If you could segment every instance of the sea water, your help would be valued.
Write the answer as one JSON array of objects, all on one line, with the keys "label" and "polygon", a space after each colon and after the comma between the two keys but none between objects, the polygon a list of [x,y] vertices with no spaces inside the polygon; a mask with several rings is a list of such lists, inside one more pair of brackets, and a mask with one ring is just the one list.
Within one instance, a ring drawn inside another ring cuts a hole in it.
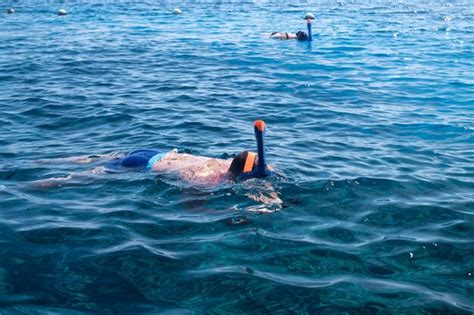
[{"label": "sea water", "polygon": [[[1,314],[58,313],[260,313],[287,312],[335,314],[360,313],[473,313],[474,307],[474,2],[470,1],[320,1],[316,2],[252,1],[23,1],[3,0],[0,21],[0,306]],[[228,159],[243,150],[256,150],[252,122],[258,118],[267,121],[267,160],[286,176],[270,183],[283,201],[283,207],[271,208],[248,197],[266,183],[258,181],[204,190],[146,172],[75,177],[53,187],[36,187],[30,183],[87,171],[103,165],[102,159],[92,159],[92,163],[72,163],[70,157],[122,154],[137,148],[176,149],[192,154]],[[301,17],[307,10],[315,13],[313,42],[271,40],[266,35],[272,31],[295,32],[307,28]],[[57,16],[59,8],[67,9],[68,16]],[[6,7],[15,7],[16,14],[5,14]],[[171,13],[179,5],[182,15]]]}]

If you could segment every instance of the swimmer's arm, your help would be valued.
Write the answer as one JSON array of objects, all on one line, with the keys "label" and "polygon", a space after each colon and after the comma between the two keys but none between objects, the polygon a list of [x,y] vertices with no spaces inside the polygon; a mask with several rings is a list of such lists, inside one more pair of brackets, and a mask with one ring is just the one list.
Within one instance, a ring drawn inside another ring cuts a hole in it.
[{"label": "swimmer's arm", "polygon": [[257,192],[249,192],[245,195],[251,199],[264,205],[266,209],[272,211],[279,210],[283,208],[283,202],[275,188],[271,183],[264,183]]}]

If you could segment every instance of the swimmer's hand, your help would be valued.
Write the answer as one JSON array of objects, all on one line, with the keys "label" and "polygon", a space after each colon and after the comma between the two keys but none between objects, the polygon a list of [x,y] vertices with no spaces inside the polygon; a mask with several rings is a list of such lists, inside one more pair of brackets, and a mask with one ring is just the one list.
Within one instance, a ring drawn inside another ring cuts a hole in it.
[{"label": "swimmer's hand", "polygon": [[257,187],[251,187],[247,186],[248,190],[245,195],[250,199],[255,201],[260,204],[247,210],[259,212],[271,212],[281,210],[283,207],[283,202],[275,188],[270,182],[265,182]]},{"label": "swimmer's hand", "polygon": [[272,205],[277,206],[279,210],[280,209],[282,208],[283,202],[280,197],[279,197],[277,192],[273,191],[269,192],[259,192],[255,194],[251,194],[251,193],[247,194],[248,197],[253,200],[259,202],[261,202],[267,205]]}]

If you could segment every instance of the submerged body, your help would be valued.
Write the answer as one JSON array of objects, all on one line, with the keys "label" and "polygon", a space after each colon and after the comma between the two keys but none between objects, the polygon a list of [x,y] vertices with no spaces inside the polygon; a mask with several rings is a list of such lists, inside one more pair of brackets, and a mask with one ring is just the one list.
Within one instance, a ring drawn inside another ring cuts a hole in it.
[{"label": "submerged body", "polygon": [[165,156],[160,160],[153,163],[151,170],[158,173],[175,174],[180,178],[194,185],[218,185],[230,180],[228,170],[232,162],[232,159],[224,159],[212,158],[201,156],[195,156],[188,154],[172,151]]},{"label": "submerged body", "polygon": [[222,159],[199,156],[183,153],[178,153],[176,149],[168,153],[161,153],[157,150],[143,149],[133,151],[124,157],[112,161],[107,164],[106,169],[110,172],[119,172],[145,168],[160,173],[172,173],[193,185],[204,185],[206,186],[217,185],[227,181],[244,181],[251,178],[263,178],[276,175],[266,163],[263,137],[265,129],[265,122],[261,120],[257,120],[254,124],[254,130],[257,143],[258,154],[252,152],[244,151],[239,154],[233,159]]},{"label": "submerged body", "polygon": [[231,166],[234,159],[225,159],[213,158],[202,156],[197,156],[185,153],[180,153],[175,150],[164,153],[160,153],[156,150],[146,149],[139,149],[131,152],[125,156],[120,158],[116,158],[108,162],[105,167],[105,172],[112,173],[132,171],[139,171],[145,169],[161,174],[166,174],[173,175],[187,182],[192,185],[205,186],[217,185],[231,180],[236,177],[232,175]]},{"label": "submerged body", "polygon": [[242,152],[234,158],[227,159],[215,158],[194,155],[186,153],[180,153],[176,149],[163,153],[157,150],[149,149],[140,149],[132,151],[125,155],[112,154],[106,155],[101,155],[81,156],[38,161],[38,163],[45,164],[69,163],[84,164],[94,163],[99,160],[106,160],[105,165],[97,167],[89,171],[79,172],[71,174],[66,177],[52,178],[45,180],[38,181],[39,186],[60,186],[62,181],[81,177],[85,177],[91,174],[138,172],[151,172],[162,175],[168,175],[183,181],[187,183],[191,186],[214,186],[226,183],[235,182],[245,169],[246,164],[250,164],[250,168],[256,168],[257,161],[249,158],[253,155],[246,151]]}]

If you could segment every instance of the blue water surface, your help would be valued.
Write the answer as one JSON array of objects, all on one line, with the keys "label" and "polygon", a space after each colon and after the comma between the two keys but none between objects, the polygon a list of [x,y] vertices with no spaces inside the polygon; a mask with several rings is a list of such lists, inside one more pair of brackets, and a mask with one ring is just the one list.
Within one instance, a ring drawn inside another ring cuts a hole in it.
[{"label": "blue water surface", "polygon": [[[474,3],[470,1],[303,1],[289,2],[185,1],[4,1],[0,21],[0,310],[2,314],[111,313],[303,313],[341,314],[402,313],[474,313]],[[262,187],[259,181],[204,190],[148,173],[106,174],[75,178],[56,187],[38,188],[30,183],[53,177],[63,177],[102,166],[100,159],[88,164],[70,163],[68,157],[123,153],[139,148],[178,149],[192,154],[226,158],[255,147],[252,124],[255,119],[266,120],[268,160],[287,176],[272,183],[285,205],[279,210],[246,197]],[[301,16],[306,11],[315,12],[313,43],[267,39],[265,34],[272,31],[295,32],[306,28]],[[178,4],[184,13],[178,16],[170,13]],[[70,13],[63,17],[55,15],[60,7]],[[6,15],[5,8],[14,7],[18,13]]]}]

